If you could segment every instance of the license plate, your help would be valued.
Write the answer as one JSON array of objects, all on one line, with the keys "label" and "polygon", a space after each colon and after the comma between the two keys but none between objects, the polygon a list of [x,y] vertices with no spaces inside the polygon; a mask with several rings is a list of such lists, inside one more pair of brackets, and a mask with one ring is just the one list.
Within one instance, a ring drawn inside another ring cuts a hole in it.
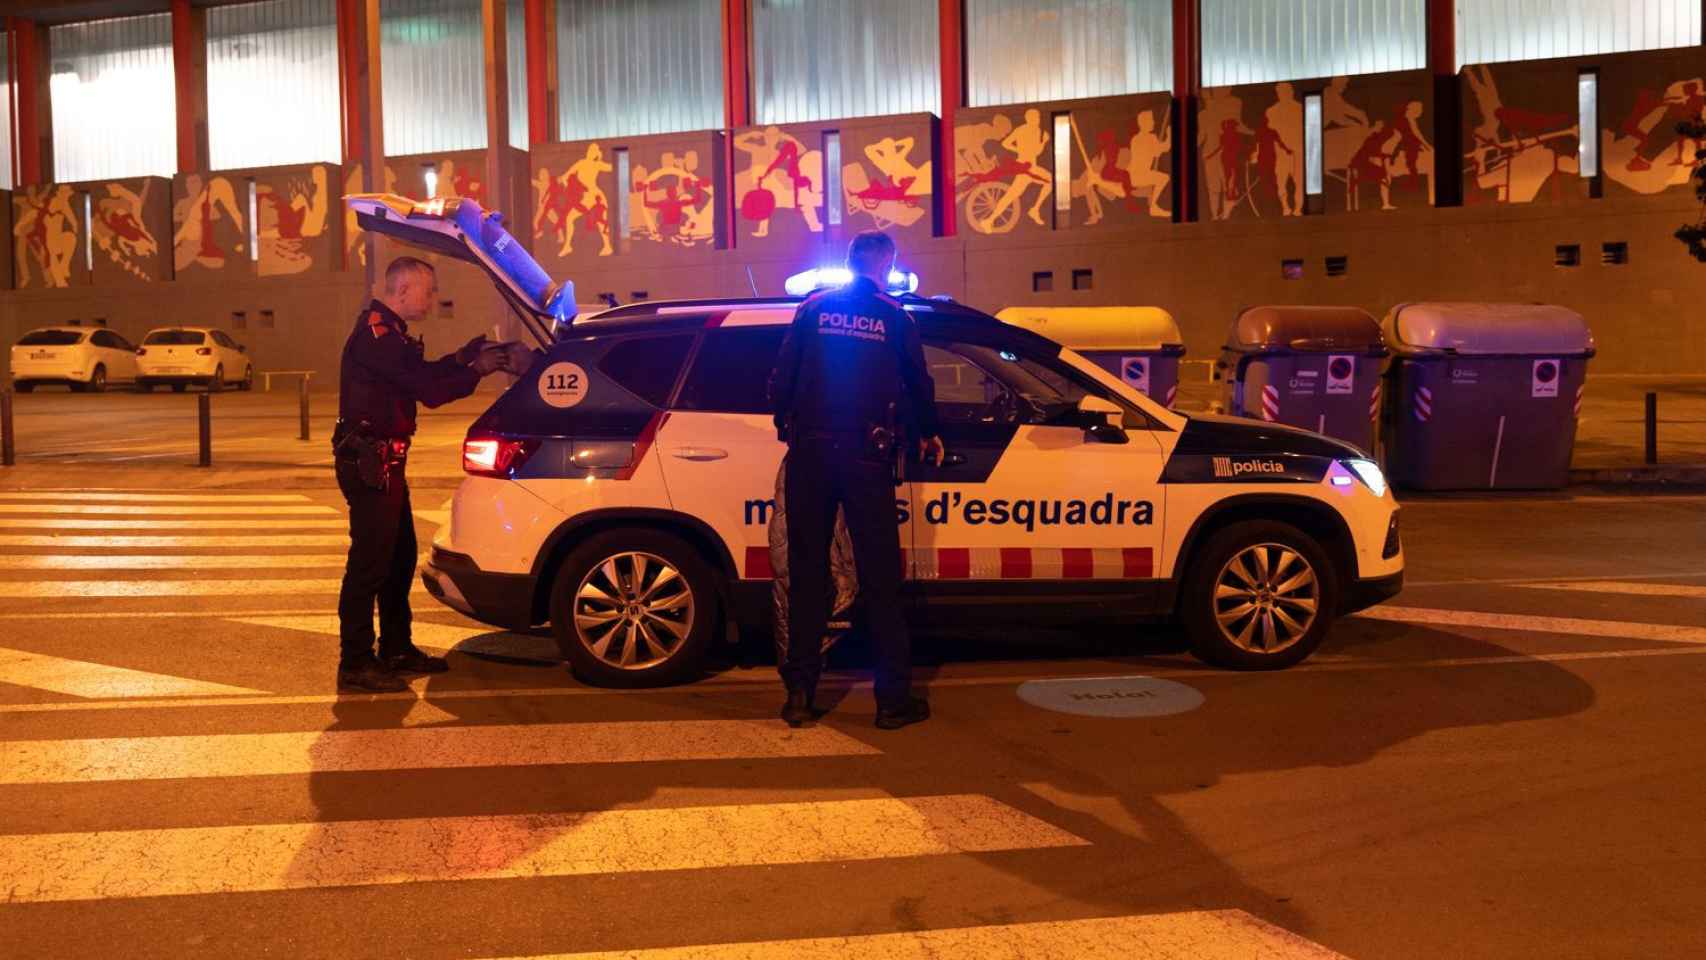
[{"label": "license plate", "polygon": [[30,360],[48,360],[56,358],[56,354],[51,351],[32,351],[29,355]]}]

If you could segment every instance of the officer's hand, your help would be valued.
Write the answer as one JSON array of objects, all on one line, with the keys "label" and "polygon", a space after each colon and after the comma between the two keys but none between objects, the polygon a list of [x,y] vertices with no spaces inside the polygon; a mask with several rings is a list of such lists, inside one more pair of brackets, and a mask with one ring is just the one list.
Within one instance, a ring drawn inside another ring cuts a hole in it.
[{"label": "officer's hand", "polygon": [[503,349],[503,362],[500,368],[506,372],[518,375],[525,373],[537,359],[538,352],[519,342],[512,341],[501,345]]},{"label": "officer's hand", "polygon": [[481,377],[486,376],[501,368],[504,361],[505,350],[501,344],[485,344],[479,349],[470,365]]},{"label": "officer's hand", "polygon": [[920,457],[926,461],[933,461],[936,467],[940,467],[944,464],[946,456],[945,446],[940,436],[933,436],[920,441]]},{"label": "officer's hand", "polygon": [[457,361],[466,366],[473,366],[480,351],[484,349],[488,342],[483,334],[474,338],[457,351],[455,355]]}]

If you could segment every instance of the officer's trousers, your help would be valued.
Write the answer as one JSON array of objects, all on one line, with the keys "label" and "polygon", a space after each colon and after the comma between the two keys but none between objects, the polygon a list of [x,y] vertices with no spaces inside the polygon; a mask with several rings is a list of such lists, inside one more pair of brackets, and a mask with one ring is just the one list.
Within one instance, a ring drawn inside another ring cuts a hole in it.
[{"label": "officer's trousers", "polygon": [[339,598],[341,660],[346,664],[372,656],[375,640],[373,617],[377,601],[380,626],[378,644],[381,657],[406,651],[412,646],[409,595],[413,583],[417,553],[417,544],[409,495],[401,464],[394,467],[387,490],[374,490],[361,481],[355,462],[338,460],[336,477],[350,511],[350,547]]},{"label": "officer's trousers", "polygon": [[823,667],[822,640],[830,613],[829,560],[837,507],[842,509],[852,548],[867,625],[875,653],[875,693],[879,707],[894,708],[904,705],[910,695],[911,649],[901,601],[901,550],[893,481],[889,464],[864,458],[862,437],[803,438],[790,446],[785,483],[789,572],[788,652],[780,671],[789,690],[814,691]]}]

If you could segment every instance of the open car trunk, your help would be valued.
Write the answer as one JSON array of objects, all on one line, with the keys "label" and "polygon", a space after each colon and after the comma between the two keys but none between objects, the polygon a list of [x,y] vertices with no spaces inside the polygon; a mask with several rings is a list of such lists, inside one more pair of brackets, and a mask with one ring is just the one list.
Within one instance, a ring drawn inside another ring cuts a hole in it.
[{"label": "open car trunk", "polygon": [[387,235],[403,243],[476,265],[485,272],[539,347],[547,348],[555,341],[558,331],[571,325],[576,311],[573,281],[553,281],[515,238],[504,227],[501,212],[484,210],[476,201],[465,198],[416,201],[394,194],[355,194],[344,197],[363,229]]}]

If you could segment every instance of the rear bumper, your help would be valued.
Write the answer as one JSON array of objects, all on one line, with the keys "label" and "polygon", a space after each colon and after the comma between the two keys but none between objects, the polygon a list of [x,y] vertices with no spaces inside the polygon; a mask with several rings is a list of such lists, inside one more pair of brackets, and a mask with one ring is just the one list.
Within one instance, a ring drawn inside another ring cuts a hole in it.
[{"label": "rear bumper", "polygon": [[1403,569],[1388,575],[1358,580],[1348,585],[1343,602],[1342,614],[1350,614],[1384,602],[1398,595],[1402,589],[1404,577]]},{"label": "rear bumper", "polygon": [[509,630],[525,630],[534,625],[533,606],[536,581],[532,575],[496,573],[481,570],[471,557],[434,546],[430,560],[421,571],[422,584],[429,594],[442,603],[480,622]]}]

